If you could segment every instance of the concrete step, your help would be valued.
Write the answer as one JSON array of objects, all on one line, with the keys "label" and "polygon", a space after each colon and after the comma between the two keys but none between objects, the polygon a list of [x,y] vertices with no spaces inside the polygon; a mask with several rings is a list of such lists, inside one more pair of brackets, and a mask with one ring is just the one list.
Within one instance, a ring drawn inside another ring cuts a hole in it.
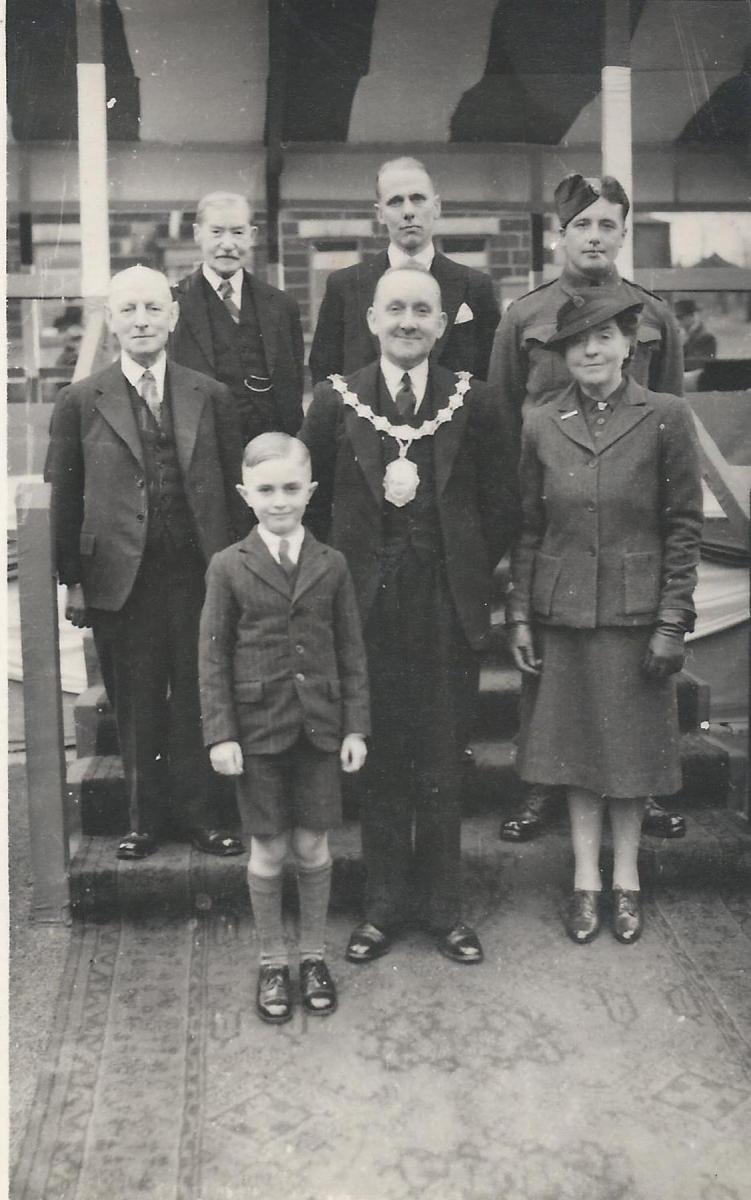
[{"label": "concrete step", "polygon": [[76,751],[79,758],[95,756],[115,756],[119,754],[119,746],[115,719],[103,685],[99,683],[89,687],[77,697],[74,708]]},{"label": "concrete step", "polygon": [[[222,860],[199,853],[185,843],[164,843],[153,856],[140,862],[121,861],[115,858],[116,837],[82,837],[70,864],[73,913],[80,920],[103,921],[126,917],[183,917],[221,905],[245,911],[248,907],[246,878],[247,855]],[[463,824],[464,901],[467,913],[487,911],[503,903],[511,904],[516,889],[556,887],[564,900],[572,884],[572,854],[564,813],[541,839],[521,846],[500,841],[498,815],[468,817]],[[747,824],[725,812],[700,809],[690,822],[686,837],[675,842],[644,838],[640,852],[640,873],[645,890],[690,884],[693,889],[716,887],[719,878],[725,887],[747,887],[751,873],[751,835]],[[332,910],[349,913],[354,920],[359,913],[364,876],[358,824],[350,821],[330,836],[333,863]],[[292,869],[286,872],[285,893],[290,910],[294,910],[296,896]],[[612,868],[612,852],[606,840],[601,861],[606,883]]]}]

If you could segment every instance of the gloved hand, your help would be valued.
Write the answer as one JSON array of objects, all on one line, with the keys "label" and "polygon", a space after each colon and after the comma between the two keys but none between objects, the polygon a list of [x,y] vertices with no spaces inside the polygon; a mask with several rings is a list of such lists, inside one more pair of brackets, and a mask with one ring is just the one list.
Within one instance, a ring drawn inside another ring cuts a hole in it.
[{"label": "gloved hand", "polygon": [[531,624],[517,623],[507,626],[507,632],[508,644],[512,654],[515,664],[520,671],[536,676],[540,675],[542,660],[535,655],[533,634]]},{"label": "gloved hand", "polygon": [[662,679],[681,670],[685,662],[684,639],[684,631],[680,626],[668,623],[657,625],[642,659],[642,668],[648,677],[654,679]]}]

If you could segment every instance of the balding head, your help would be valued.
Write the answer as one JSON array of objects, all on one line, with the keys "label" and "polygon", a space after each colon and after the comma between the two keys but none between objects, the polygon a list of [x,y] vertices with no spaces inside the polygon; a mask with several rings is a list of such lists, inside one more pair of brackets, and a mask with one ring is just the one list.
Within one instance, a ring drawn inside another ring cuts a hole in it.
[{"label": "balding head", "polygon": [[446,327],[446,314],[441,311],[441,293],[437,282],[430,272],[417,263],[388,269],[379,280],[372,305],[367,314],[369,329],[379,340],[382,355],[403,370],[409,370],[427,358],[434,344],[442,335]]},{"label": "balding head", "polygon": [[151,366],[165,348],[169,334],[174,329],[178,315],[178,305],[172,298],[168,281],[160,272],[141,266],[134,266],[116,274],[111,281],[106,311],[109,328],[117,337],[121,350],[142,366]]}]

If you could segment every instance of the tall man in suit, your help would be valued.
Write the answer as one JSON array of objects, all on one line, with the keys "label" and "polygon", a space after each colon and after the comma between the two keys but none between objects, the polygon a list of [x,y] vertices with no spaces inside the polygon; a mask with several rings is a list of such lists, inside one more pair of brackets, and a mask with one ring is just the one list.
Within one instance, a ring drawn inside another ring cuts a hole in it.
[{"label": "tall man in suit", "polygon": [[479,963],[483,952],[476,933],[462,921],[459,877],[461,820],[460,755],[468,705],[476,689],[478,653],[489,638],[490,574],[510,543],[518,521],[518,503],[510,440],[496,399],[486,385],[447,370],[428,357],[448,325],[437,280],[419,263],[387,270],[378,282],[367,321],[380,346],[380,358],[348,376],[319,384],[299,437],[309,446],[318,487],[308,512],[311,525],[347,558],[360,608],[371,680],[372,738],[363,783],[362,834],[367,876],[364,921],[352,934],[346,954],[350,962],[367,963],[386,952],[399,925],[414,915],[427,923],[442,954],[459,963]]},{"label": "tall man in suit", "polygon": [[428,268],[439,284],[447,325],[436,341],[433,359],[449,370],[467,370],[480,380],[486,380],[493,336],[501,315],[490,278],[479,271],[460,265],[435,250],[432,239],[435,223],[441,212],[441,201],[426,167],[415,158],[403,157],[385,162],[378,171],[375,210],[389,237],[389,247],[378,256],[329,275],[308,361],[314,385],[332,373],[348,374],[379,358],[379,343],[369,327],[367,315],[372,302],[377,282],[387,269],[413,260]]},{"label": "tall man in suit", "polygon": [[303,337],[297,303],[283,292],[253,276],[244,266],[257,233],[248,201],[239,194],[216,191],[203,197],[198,205],[193,234],[203,257],[202,266],[177,284],[172,292],[179,305],[179,321],[170,339],[169,351],[172,361],[211,376],[230,388],[239,416],[244,444],[261,433],[274,430],[294,435],[302,422],[303,365]]},{"label": "tall man in suit", "polygon": [[241,476],[242,442],[228,389],[205,376],[167,361],[165,347],[178,315],[165,276],[139,265],[112,277],[106,318],[122,349],[119,362],[63,390],[53,412],[49,466],[58,579],[67,587],[66,615],[77,627],[92,626],[107,691],[114,708],[128,792],[131,830],[118,847],[118,857],[140,859],[155,851],[165,814],[165,763],[169,769],[171,799],[198,850],[221,856],[241,853],[242,843],[216,829],[208,760],[202,744],[197,667],[198,632],[206,568],[211,556],[247,532],[248,520],[234,486]]},{"label": "tall man in suit", "polygon": [[[511,303],[496,331],[488,378],[513,421],[518,440],[524,411],[543,404],[571,382],[563,358],[543,348],[555,331],[558,311],[568,299],[581,302],[600,286],[619,287],[622,283],[638,292],[644,306],[637,344],[627,369],[631,378],[654,391],[683,395],[683,364],[679,328],[666,303],[655,294],[621,278],[614,263],[624,241],[630,202],[620,183],[613,177],[586,179],[579,174],[570,174],[558,184],[554,195],[565,262],[561,276]],[[543,830],[554,790],[541,784],[528,786],[520,809],[501,825],[501,837],[510,841],[528,841]],[[652,798],[646,810],[643,829],[660,837],[680,837],[686,830],[682,815],[667,812]]]}]

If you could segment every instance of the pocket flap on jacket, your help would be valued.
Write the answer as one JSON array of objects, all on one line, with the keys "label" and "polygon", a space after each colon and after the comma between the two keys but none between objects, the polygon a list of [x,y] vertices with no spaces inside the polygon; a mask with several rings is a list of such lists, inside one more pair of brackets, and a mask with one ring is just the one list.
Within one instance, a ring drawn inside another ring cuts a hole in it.
[{"label": "pocket flap on jacket", "polygon": [[527,327],[523,330],[522,339],[523,342],[534,341],[544,345],[551,336],[558,330],[555,322],[548,322]]},{"label": "pocket flap on jacket", "polygon": [[238,703],[258,703],[263,699],[264,689],[263,681],[242,681],[235,683],[234,688],[235,698]]},{"label": "pocket flap on jacket", "polygon": [[659,552],[635,552],[626,554],[623,559],[624,575],[624,612],[629,615],[652,612],[657,609],[659,603],[661,562]]},{"label": "pocket flap on jacket", "polygon": [[82,556],[92,556],[95,551],[96,538],[94,534],[81,532],[79,538],[79,551]]},{"label": "pocket flap on jacket", "polygon": [[341,684],[339,680],[329,680],[328,683],[329,695],[331,699],[337,700],[341,698]]}]

